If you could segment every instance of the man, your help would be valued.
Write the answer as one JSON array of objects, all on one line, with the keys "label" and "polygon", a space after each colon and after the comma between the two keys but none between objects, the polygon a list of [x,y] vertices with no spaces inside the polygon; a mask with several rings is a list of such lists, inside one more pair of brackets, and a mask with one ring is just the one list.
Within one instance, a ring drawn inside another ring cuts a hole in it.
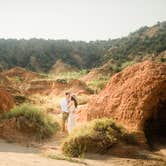
[{"label": "man", "polygon": [[62,99],[61,103],[62,117],[62,131],[65,132],[66,130],[66,123],[68,119],[69,113],[68,106],[68,102],[69,104],[71,96],[70,92],[66,92],[65,94],[65,98]]}]

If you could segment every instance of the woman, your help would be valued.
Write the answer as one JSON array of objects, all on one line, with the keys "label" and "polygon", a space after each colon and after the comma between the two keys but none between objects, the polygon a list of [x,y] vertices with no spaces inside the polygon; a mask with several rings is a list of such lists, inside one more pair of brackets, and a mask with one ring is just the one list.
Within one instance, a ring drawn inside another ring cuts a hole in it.
[{"label": "woman", "polygon": [[78,104],[76,98],[75,100],[75,96],[71,96],[71,99],[68,105],[69,115],[68,117],[67,128],[69,134],[75,126],[75,119],[74,114]]}]

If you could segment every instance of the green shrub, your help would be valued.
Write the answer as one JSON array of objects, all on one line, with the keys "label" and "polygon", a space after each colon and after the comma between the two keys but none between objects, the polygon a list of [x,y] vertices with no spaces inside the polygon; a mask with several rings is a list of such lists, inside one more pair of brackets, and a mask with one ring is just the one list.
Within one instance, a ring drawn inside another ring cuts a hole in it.
[{"label": "green shrub", "polygon": [[85,75],[87,72],[86,70],[82,70],[78,71],[68,72],[61,73],[56,76],[56,79],[61,79],[64,80],[62,79],[69,81],[73,79],[78,79]]},{"label": "green shrub", "polygon": [[113,67],[114,74],[115,73],[117,73],[121,71],[122,70],[121,67],[117,66]]},{"label": "green shrub", "polygon": [[77,97],[79,105],[87,104],[89,100],[89,99],[88,95],[82,94],[84,95],[80,95]]},{"label": "green shrub", "polygon": [[59,83],[67,84],[67,80],[65,79],[57,79],[56,81]]},{"label": "green shrub", "polygon": [[44,113],[36,108],[32,106],[27,104],[23,104],[23,105],[15,107],[9,112],[7,112],[1,115],[0,117],[0,121],[4,120],[8,120],[14,118],[16,119],[16,128],[21,131],[32,135],[36,137],[36,139],[43,139],[51,137],[52,135],[56,133],[59,129],[60,128],[58,123],[52,120],[52,118],[48,115]]},{"label": "green shrub", "polygon": [[160,60],[160,62],[166,62],[166,58],[161,57]]},{"label": "green shrub", "polygon": [[88,83],[89,88],[93,90],[92,91],[93,93],[97,91],[98,92],[102,90],[105,86],[107,84],[108,80],[102,79],[96,79],[94,80],[93,80],[89,82]]},{"label": "green shrub", "polygon": [[123,69],[136,63],[135,61],[127,61],[123,63],[122,63],[121,68],[123,71]]},{"label": "green shrub", "polygon": [[93,94],[95,93],[94,89],[93,89],[89,87],[87,87],[86,90],[88,93]]},{"label": "green shrub", "polygon": [[127,138],[128,133],[127,135],[126,130],[121,127],[116,125],[114,121],[110,119],[104,118],[105,119],[100,119],[94,120],[85,124],[85,125],[75,129],[68,137],[64,142],[62,146],[63,153],[68,156],[73,157],[78,157],[82,155],[86,152],[104,153],[108,151],[111,147],[119,141],[124,141],[127,143],[131,143],[126,141],[124,138]]},{"label": "green shrub", "polygon": [[138,145],[138,143],[136,139],[134,134],[132,133],[125,133],[127,132],[123,133],[121,139],[127,143],[128,144],[134,145]]},{"label": "green shrub", "polygon": [[15,77],[8,78],[8,79],[17,83],[23,82],[22,81],[22,79],[18,76],[13,76]]}]

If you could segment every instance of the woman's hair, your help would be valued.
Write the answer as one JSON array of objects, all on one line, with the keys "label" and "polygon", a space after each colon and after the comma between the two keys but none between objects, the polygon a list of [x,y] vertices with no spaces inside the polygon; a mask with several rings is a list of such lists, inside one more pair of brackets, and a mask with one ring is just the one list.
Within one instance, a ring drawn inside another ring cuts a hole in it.
[{"label": "woman's hair", "polygon": [[78,103],[74,96],[71,96],[71,101],[74,101],[74,104],[77,109]]}]

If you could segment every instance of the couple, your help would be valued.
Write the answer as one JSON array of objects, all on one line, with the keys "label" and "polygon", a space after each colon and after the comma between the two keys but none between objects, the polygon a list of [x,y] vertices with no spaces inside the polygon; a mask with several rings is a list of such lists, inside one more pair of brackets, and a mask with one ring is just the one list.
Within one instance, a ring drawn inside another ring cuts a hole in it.
[{"label": "couple", "polygon": [[76,99],[74,95],[70,95],[72,94],[70,92],[66,92],[65,94],[65,98],[63,98],[61,102],[62,118],[62,129],[65,133],[67,127],[68,134],[69,133],[70,133],[75,125],[75,122],[74,113],[76,109],[78,104]]}]

